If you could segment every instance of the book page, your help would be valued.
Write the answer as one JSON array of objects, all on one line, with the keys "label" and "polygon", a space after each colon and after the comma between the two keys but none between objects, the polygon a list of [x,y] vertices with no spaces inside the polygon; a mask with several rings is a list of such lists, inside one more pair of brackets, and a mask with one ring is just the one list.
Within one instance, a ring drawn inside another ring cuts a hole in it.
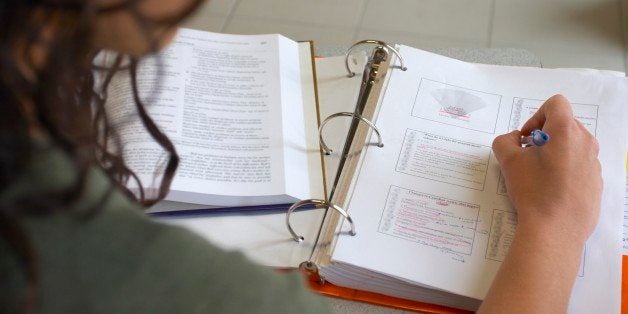
[{"label": "book page", "polygon": [[[299,71],[299,53],[297,43],[276,35],[225,35],[182,29],[170,46],[156,57],[149,58],[141,63],[138,78],[140,94],[151,116],[175,144],[181,161],[168,199],[193,203],[231,206],[236,205],[260,205],[279,202],[288,203],[297,198],[308,198],[310,194],[308,182],[307,149],[303,129],[305,125]],[[109,111],[112,119],[122,125],[121,131],[125,146],[126,160],[147,187],[156,186],[155,169],[164,163],[166,156],[144,130],[137,118],[133,104],[128,75],[124,71],[111,83],[109,96],[111,104]],[[278,199],[277,195],[286,195],[287,175],[305,180],[297,195]],[[286,139],[284,128],[286,120],[292,121],[289,130],[301,129],[296,135]],[[288,145],[295,148],[291,155],[284,154],[284,148]],[[286,105],[296,109],[287,112]],[[288,172],[285,167],[287,163],[291,165]]]},{"label": "book page", "polygon": [[623,210],[625,141],[623,107],[628,96],[626,80],[617,78],[582,74],[567,71],[468,64],[401,45],[401,53],[408,69],[404,72],[396,68],[388,73],[388,86],[382,98],[376,123],[384,139],[384,148],[367,147],[348,210],[356,225],[357,235],[352,237],[343,233],[339,236],[332,257],[334,261],[357,266],[409,282],[477,299],[483,299],[511,243],[517,223],[517,214],[509,202],[497,162],[491,150],[492,139],[513,129],[519,129],[544,100],[555,94],[564,94],[574,105],[574,114],[601,143],[600,157],[605,185],[599,225],[586,246],[570,307],[582,313],[619,311],[619,289],[621,244],[618,236]]}]

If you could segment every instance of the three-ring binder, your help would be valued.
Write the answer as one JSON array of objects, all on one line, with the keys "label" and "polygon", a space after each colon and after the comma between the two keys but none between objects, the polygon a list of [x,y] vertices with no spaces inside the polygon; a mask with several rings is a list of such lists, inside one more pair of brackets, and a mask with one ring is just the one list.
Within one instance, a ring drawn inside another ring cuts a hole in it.
[{"label": "three-ring binder", "polygon": [[[377,137],[378,141],[377,146],[382,148],[384,144],[381,133],[369,117],[373,112],[366,114],[365,109],[368,105],[373,108],[376,103],[378,94],[381,89],[382,80],[390,64],[391,56],[395,55],[401,65],[395,67],[405,72],[403,60],[398,50],[384,42],[377,40],[363,40],[352,45],[345,53],[345,65],[349,78],[355,75],[348,64],[349,57],[353,50],[359,46],[367,44],[375,45],[363,71],[360,90],[355,107],[354,112],[339,112],[326,117],[319,126],[319,137],[321,149],[327,156],[333,151],[325,142],[323,133],[325,125],[331,120],[340,117],[348,117],[352,119],[340,158],[338,168],[329,195],[325,200],[313,199],[304,200],[294,204],[288,209],[285,222],[288,230],[295,242],[304,242],[304,238],[295,232],[290,223],[290,217],[297,208],[307,205],[312,205],[325,208],[325,215],[317,238],[312,242],[315,244],[309,259],[301,264],[301,269],[318,277],[318,268],[316,255],[317,247],[324,247],[327,241],[320,239],[327,229],[332,230],[341,218],[350,223],[350,235],[356,235],[355,223],[349,214],[342,206],[341,196],[346,196],[347,184],[342,184],[354,170],[356,166],[355,156],[350,156],[350,152],[357,146],[365,144],[354,141],[358,134],[366,139],[372,131]],[[318,281],[323,282],[325,278],[319,277]]]}]

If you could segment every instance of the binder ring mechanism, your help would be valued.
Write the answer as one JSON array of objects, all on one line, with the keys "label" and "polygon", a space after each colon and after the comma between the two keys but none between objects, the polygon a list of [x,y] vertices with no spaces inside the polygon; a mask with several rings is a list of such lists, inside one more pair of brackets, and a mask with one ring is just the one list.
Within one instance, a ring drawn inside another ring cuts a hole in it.
[{"label": "binder ring mechanism", "polygon": [[[351,117],[365,123],[374,131],[378,138],[378,142],[377,146],[381,148],[384,146],[381,135],[375,124],[361,115],[362,109],[359,108],[361,100],[359,98],[356,111],[352,113],[348,112],[339,112],[329,116],[323,120],[319,127],[319,141],[323,150],[325,155],[329,155],[333,152],[326,143],[323,137],[323,128],[330,120],[340,116]],[[386,52],[386,56],[383,60],[385,61],[391,50],[401,62],[399,67],[402,71],[406,71],[408,69],[404,65],[403,59],[398,50],[383,41],[377,40],[369,40],[360,41],[352,45],[345,53],[345,66],[348,73],[348,77],[352,77],[355,76],[355,72],[351,71],[349,64],[349,57],[351,53],[356,47],[367,44],[375,44],[377,49],[382,49]],[[369,84],[368,78],[365,73],[362,84],[362,89],[360,97],[366,97],[362,94],[365,84]],[[373,69],[372,59],[366,66],[365,71]]]},{"label": "binder ring mechanism", "polygon": [[345,66],[348,73],[348,77],[352,77],[356,74],[350,69],[349,62],[349,56],[354,49],[359,46],[367,44],[374,44],[383,49],[387,52],[392,51],[396,55],[400,62],[399,68],[403,71],[407,71],[407,67],[404,66],[404,62],[402,57],[397,49],[386,43],[382,41],[378,40],[372,40],[364,40],[357,42],[350,47],[345,53]]},{"label": "binder ring mechanism", "polygon": [[290,216],[294,210],[300,207],[307,205],[315,205],[321,207],[326,207],[335,210],[339,213],[349,221],[351,229],[349,234],[353,236],[356,235],[355,226],[352,219],[344,209],[337,205],[331,203],[325,200],[315,199],[307,199],[298,202],[292,205],[288,210],[286,216],[286,225],[294,241],[299,242],[299,243],[304,241],[304,237],[297,234],[295,232],[291,226],[290,221]]},{"label": "binder ring mechanism", "polygon": [[361,116],[354,113],[348,112],[340,112],[333,114],[324,119],[319,127],[319,141],[322,148],[325,154],[325,155],[329,155],[334,151],[329,148],[325,141],[323,137],[323,129],[327,122],[334,118],[342,116],[351,117],[358,119],[368,125],[374,131],[378,138],[378,142],[377,146],[381,148],[384,146],[381,135],[377,127],[369,120]]}]

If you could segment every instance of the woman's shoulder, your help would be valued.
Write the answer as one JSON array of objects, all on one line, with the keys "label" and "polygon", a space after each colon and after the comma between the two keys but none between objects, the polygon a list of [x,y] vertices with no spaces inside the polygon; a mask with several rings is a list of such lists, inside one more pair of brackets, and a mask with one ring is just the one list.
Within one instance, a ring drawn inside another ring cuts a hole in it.
[{"label": "woman's shoulder", "polygon": [[[96,171],[88,174],[84,194],[71,209],[45,215],[31,216],[19,220],[36,256],[35,265],[39,277],[38,290],[38,304],[44,313],[90,312],[125,313],[149,312],[153,313],[200,312],[325,312],[326,307],[320,299],[307,291],[298,276],[280,275],[250,262],[241,253],[225,251],[186,229],[157,222],[148,217],[140,206],[110,185],[102,172]],[[1,303],[18,301],[25,293],[25,279],[20,262],[6,241],[0,240],[0,287]],[[39,171],[48,171],[46,166]]]},{"label": "woman's shoulder", "polygon": [[[264,312],[325,312],[326,307],[319,298],[308,292],[298,276],[280,275],[250,262],[241,253],[224,251],[197,235],[183,228],[156,222],[146,215],[141,207],[112,185],[103,171],[96,168],[87,173],[79,196],[63,209],[42,215],[25,216],[16,221],[21,225],[35,257],[34,262],[35,272],[38,276],[38,304],[42,313],[135,313]],[[0,194],[0,201],[7,203],[34,195],[61,190],[76,181],[70,161],[58,148],[42,149],[23,177],[7,190]],[[0,306],[6,309],[17,309],[26,292],[24,263],[5,239],[0,238]]]},{"label": "woman's shoulder", "polygon": [[[23,224],[37,256],[36,266],[40,275],[39,296],[44,313],[78,312],[110,312],[123,313],[140,312],[163,313],[190,312],[198,313],[207,312],[239,313],[244,312],[313,312],[326,312],[326,306],[318,297],[305,290],[302,280],[296,275],[284,275],[253,264],[240,253],[220,249],[199,236],[185,229],[152,221],[132,206],[120,208],[106,208],[85,221],[64,215],[27,219]],[[22,276],[12,276],[2,289],[24,288]],[[0,273],[19,273],[18,263],[0,263]],[[0,249],[0,255],[6,255],[11,250]]]}]

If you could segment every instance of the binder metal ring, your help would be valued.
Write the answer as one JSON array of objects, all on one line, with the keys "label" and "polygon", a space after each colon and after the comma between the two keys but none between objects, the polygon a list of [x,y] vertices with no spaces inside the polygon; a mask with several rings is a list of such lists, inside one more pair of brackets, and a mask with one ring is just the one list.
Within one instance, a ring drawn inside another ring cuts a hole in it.
[{"label": "binder metal ring", "polygon": [[385,50],[389,50],[393,52],[397,57],[400,61],[400,69],[405,72],[408,68],[404,66],[404,62],[398,50],[390,45],[382,41],[376,40],[363,40],[358,42],[357,42],[350,47],[345,53],[345,66],[348,73],[348,77],[352,77],[355,76],[355,72],[351,71],[349,64],[349,56],[353,49],[354,49],[358,46],[366,44],[374,44],[384,48]]},{"label": "binder metal ring", "polygon": [[294,210],[302,206],[311,204],[319,206],[322,206],[334,209],[344,217],[345,217],[350,224],[351,228],[350,235],[356,235],[355,226],[352,219],[345,210],[337,205],[331,203],[325,200],[315,199],[307,199],[298,202],[292,205],[288,210],[286,216],[286,225],[292,237],[295,241],[301,243],[304,239],[304,237],[296,234],[290,224],[290,216]]},{"label": "binder metal ring", "polygon": [[375,124],[374,124],[369,120],[361,116],[354,113],[348,112],[340,112],[333,114],[324,119],[319,127],[319,141],[323,150],[326,155],[330,155],[333,150],[328,147],[324,140],[322,132],[324,127],[328,121],[332,119],[337,117],[344,116],[352,117],[358,119],[368,125],[374,131],[378,138],[378,142],[377,146],[382,147],[384,146],[381,135],[378,129]]}]

